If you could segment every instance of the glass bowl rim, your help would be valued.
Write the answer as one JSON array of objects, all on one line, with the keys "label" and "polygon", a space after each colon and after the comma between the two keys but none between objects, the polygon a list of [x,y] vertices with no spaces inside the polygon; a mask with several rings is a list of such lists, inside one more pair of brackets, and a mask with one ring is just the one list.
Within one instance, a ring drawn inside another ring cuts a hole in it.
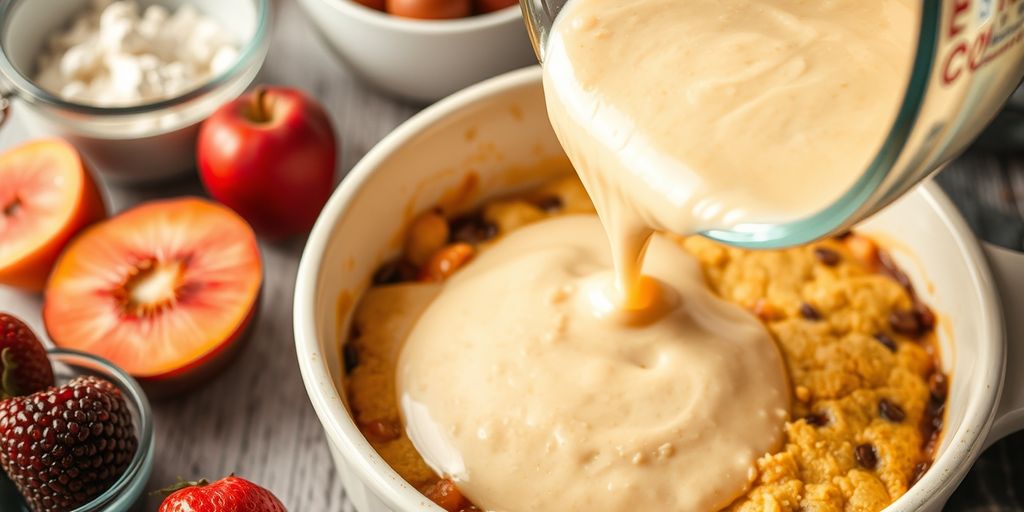
[{"label": "glass bowl rim", "polygon": [[[268,0],[249,0],[256,6],[258,18],[255,31],[249,41],[245,44],[236,61],[232,66],[198,86],[177,96],[139,105],[105,107],[69,101],[61,98],[37,85],[35,81],[25,75],[11,61],[7,54],[5,40],[0,36],[0,75],[4,76],[20,97],[31,103],[41,103],[75,113],[97,116],[127,116],[155,112],[177,106],[203,96],[218,89],[248,69],[253,60],[260,59],[269,37],[269,29],[271,12]],[[11,0],[0,3],[0,34],[7,34],[7,26],[11,21],[11,12],[19,5],[29,0]],[[3,92],[4,84],[0,84],[0,92]]]}]

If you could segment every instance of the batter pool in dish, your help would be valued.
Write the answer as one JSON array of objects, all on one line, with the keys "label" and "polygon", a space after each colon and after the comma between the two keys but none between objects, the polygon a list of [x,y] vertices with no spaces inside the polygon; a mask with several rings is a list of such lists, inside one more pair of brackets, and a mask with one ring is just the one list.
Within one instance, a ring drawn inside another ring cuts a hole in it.
[{"label": "batter pool in dish", "polygon": [[586,510],[595,512],[636,510],[718,510],[740,496],[756,477],[756,459],[778,448],[789,409],[789,390],[783,361],[767,330],[748,312],[711,294],[695,259],[663,236],[651,240],[644,266],[647,293],[635,309],[622,309],[606,302],[613,284],[612,261],[602,226],[594,215],[577,215],[542,221],[501,238],[449,280],[415,325],[402,350],[397,369],[397,391],[407,433],[418,451],[437,473],[451,477],[470,500],[486,510]]}]

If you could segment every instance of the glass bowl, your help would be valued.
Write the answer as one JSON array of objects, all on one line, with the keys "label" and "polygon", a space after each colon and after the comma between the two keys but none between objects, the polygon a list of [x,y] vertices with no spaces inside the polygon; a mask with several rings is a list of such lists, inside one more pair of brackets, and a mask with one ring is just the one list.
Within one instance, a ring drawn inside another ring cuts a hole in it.
[{"label": "glass bowl", "polygon": [[[153,418],[148,400],[138,383],[122,370],[103,359],[77,351],[62,349],[52,349],[48,351],[58,386],[78,377],[88,375],[104,378],[120,389],[130,409],[138,440],[138,450],[125,472],[112,487],[91,502],[69,512],[125,512],[130,511],[145,491],[152,469],[154,453],[154,435]],[[28,512],[13,484],[0,473],[0,511]]]},{"label": "glass bowl", "polygon": [[74,15],[87,7],[89,0],[11,0],[0,3],[0,97],[21,100],[13,106],[34,134],[64,137],[76,146],[97,171],[120,182],[150,182],[184,173],[195,168],[195,143],[199,124],[223,104],[236,98],[252,83],[263,64],[269,46],[270,0],[219,0],[215,3],[183,0],[139,0],[141,5],[160,4],[173,11],[182,5],[193,4],[241,42],[239,58],[234,65],[204,84],[179,96],[137,106],[101,107],[64,100],[38,86],[33,79],[37,56],[51,34],[67,26]]}]

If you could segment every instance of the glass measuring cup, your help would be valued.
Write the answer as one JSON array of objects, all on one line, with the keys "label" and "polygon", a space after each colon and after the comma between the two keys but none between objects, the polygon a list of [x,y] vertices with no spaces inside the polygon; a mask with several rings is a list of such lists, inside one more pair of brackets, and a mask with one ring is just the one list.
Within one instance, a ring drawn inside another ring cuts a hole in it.
[{"label": "glass measuring cup", "polygon": [[[710,238],[741,247],[770,248],[801,244],[847,229],[886,206],[965,150],[1002,108],[1024,76],[1024,0],[922,0],[916,52],[902,102],[886,139],[856,183],[832,204],[807,217],[784,223],[748,223],[726,230],[710,230],[702,233]],[[543,64],[546,43],[554,22],[567,0],[520,0],[528,30],[539,60]]]}]

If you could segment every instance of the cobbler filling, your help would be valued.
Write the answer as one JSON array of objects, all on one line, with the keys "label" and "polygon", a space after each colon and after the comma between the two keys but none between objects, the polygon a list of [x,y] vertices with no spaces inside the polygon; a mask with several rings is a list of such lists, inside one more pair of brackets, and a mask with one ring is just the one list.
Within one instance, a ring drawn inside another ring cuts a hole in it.
[{"label": "cobbler filling", "polygon": [[[935,333],[936,316],[914,291],[909,279],[885,250],[869,237],[854,231],[804,247],[772,251],[749,251],[722,246],[699,237],[672,238],[699,261],[708,287],[721,298],[746,308],[763,323],[780,349],[790,380],[793,403],[780,449],[757,459],[757,475],[747,492],[725,510],[880,510],[900,496],[924,474],[935,454],[941,434],[948,380],[940,369]],[[592,207],[577,179],[565,177],[520,195],[492,200],[472,212],[427,211],[411,223],[402,256],[382,264],[356,312],[344,350],[348,404],[361,430],[377,451],[403,477],[441,507],[451,512],[479,510],[460,492],[457,477],[435,474],[412,445],[401,419],[395,384],[396,359],[402,342],[380,326],[398,321],[414,322],[417,314],[410,298],[418,293],[429,295],[501,237],[530,224],[571,213],[592,213]]]}]

